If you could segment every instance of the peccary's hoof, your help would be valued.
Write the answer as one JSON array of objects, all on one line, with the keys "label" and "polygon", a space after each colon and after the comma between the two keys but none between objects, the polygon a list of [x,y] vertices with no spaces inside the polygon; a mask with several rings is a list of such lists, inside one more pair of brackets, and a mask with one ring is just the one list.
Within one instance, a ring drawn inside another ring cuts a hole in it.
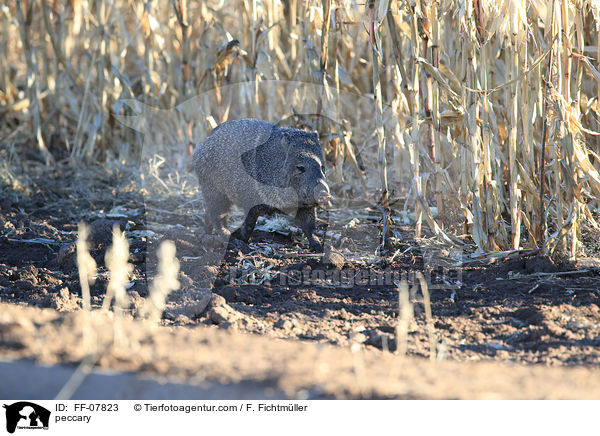
[{"label": "peccary's hoof", "polygon": [[310,250],[317,253],[322,253],[324,252],[324,248],[323,245],[315,241],[309,242]]},{"label": "peccary's hoof", "polygon": [[243,241],[236,239],[232,237],[229,241],[227,247],[224,258],[224,262],[230,263],[239,256],[240,256],[249,251],[250,249],[249,245]]}]

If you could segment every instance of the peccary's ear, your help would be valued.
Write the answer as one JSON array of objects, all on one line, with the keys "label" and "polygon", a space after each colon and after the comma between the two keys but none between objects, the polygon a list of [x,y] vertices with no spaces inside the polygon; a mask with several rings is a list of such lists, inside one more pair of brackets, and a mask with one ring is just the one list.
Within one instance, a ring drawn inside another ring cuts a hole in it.
[{"label": "peccary's ear", "polygon": [[241,161],[247,173],[261,183],[270,186],[281,188],[289,188],[290,182],[288,167],[290,148],[287,140],[284,135],[278,128],[274,128],[268,140],[255,148],[246,152],[241,155]]}]

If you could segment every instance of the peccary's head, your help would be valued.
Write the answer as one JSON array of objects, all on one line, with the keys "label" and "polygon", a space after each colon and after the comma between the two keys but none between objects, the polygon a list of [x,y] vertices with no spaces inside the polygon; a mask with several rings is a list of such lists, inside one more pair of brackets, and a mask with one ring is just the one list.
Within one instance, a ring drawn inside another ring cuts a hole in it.
[{"label": "peccary's head", "polygon": [[297,193],[299,206],[315,206],[326,201],[330,196],[329,188],[326,181],[323,153],[317,134],[295,129],[285,129],[274,127],[269,140],[255,149],[243,154],[242,159],[246,171],[261,182],[267,185],[283,188],[291,188]]},{"label": "peccary's head", "polygon": [[299,199],[299,203],[303,206],[317,205],[326,201],[330,196],[329,188],[326,182],[324,159],[321,146],[319,142],[317,134],[296,130],[289,129],[283,131],[283,141],[287,142],[290,150],[287,166],[290,177],[290,186],[297,192]]}]

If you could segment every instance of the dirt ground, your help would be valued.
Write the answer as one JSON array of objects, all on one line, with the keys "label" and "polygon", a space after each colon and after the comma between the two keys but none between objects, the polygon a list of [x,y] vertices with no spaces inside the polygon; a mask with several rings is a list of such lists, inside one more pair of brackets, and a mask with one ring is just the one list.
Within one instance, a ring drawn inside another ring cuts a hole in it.
[{"label": "dirt ground", "polygon": [[[147,359],[141,362],[108,354],[96,362],[99,366],[170,374],[190,379],[194,361],[203,368],[203,373],[224,381],[247,377],[268,380],[272,370],[278,387],[293,395],[304,388],[324,385],[319,377],[331,378],[337,368],[356,372],[356,355],[377,373],[376,382],[364,385],[343,381],[312,396],[363,398],[471,398],[496,397],[511,398],[598,397],[599,387],[582,381],[600,376],[600,264],[594,260],[596,235],[587,234],[588,258],[575,265],[525,253],[491,262],[473,257],[459,265],[449,248],[413,238],[412,225],[393,224],[394,238],[387,254],[372,262],[355,242],[375,233],[377,211],[366,211],[360,218],[336,231],[345,245],[322,259],[308,253],[306,241],[295,235],[256,230],[250,244],[237,244],[223,263],[221,254],[211,250],[196,214],[179,208],[181,202],[194,203],[194,197],[168,196],[143,200],[139,186],[129,173],[100,168],[75,170],[67,166],[56,171],[31,173],[25,188],[0,190],[0,299],[5,329],[0,338],[0,359],[22,358],[75,364],[84,357],[70,349],[69,341],[79,340],[64,333],[79,318],[55,313],[79,311],[80,291],[74,246],[78,220],[91,223],[90,249],[99,266],[98,278],[92,288],[92,305],[96,310],[102,303],[108,279],[104,258],[115,222],[127,233],[134,270],[127,291],[131,304],[125,317],[135,317],[148,293],[148,284],[154,273],[153,248],[160,239],[174,239],[181,266],[181,288],[170,295],[161,323],[165,334],[191,341],[207,352],[211,345],[220,353],[219,366],[212,375],[207,368],[218,362],[190,360],[186,371]],[[390,270],[416,283],[414,273],[421,272],[440,286],[429,286],[432,321],[427,324],[427,298],[418,286],[411,286],[408,293],[414,317],[399,314],[398,276],[384,277]],[[8,326],[30,323],[57,342],[55,351],[46,354],[33,350],[26,333],[18,342]],[[429,368],[413,375],[430,381],[420,387],[409,386],[399,372],[423,366]],[[313,362],[321,356],[333,372],[318,376]],[[530,390],[521,395],[507,387],[517,379]],[[459,375],[450,388],[437,382],[450,373]],[[535,388],[544,377],[559,390]],[[260,366],[260,378],[249,363],[234,365],[241,358]],[[429,365],[432,340],[435,344],[436,368]],[[398,341],[398,328],[406,323],[406,340]],[[479,374],[462,389],[458,380],[468,380],[468,374]],[[278,353],[285,364],[276,365],[269,353]],[[299,352],[306,358],[291,365],[291,357]],[[168,217],[168,225],[155,225],[156,217]],[[156,340],[156,347],[171,347],[165,338]],[[235,377],[224,373],[235,366],[239,372]],[[568,396],[565,382],[576,379]],[[43,312],[28,310],[24,306],[49,309]],[[409,361],[396,355],[405,348]],[[147,328],[132,322],[128,329]],[[61,319],[58,324],[41,320]],[[389,375],[381,372],[388,363]],[[489,361],[478,366],[473,361]],[[239,353],[230,350],[235,343]]]},{"label": "dirt ground", "polygon": [[[224,386],[237,387],[237,391],[251,391],[255,398],[278,397],[281,392],[284,397],[298,399],[342,398],[358,399],[597,399],[600,395],[600,378],[597,370],[582,367],[574,368],[547,367],[538,365],[508,365],[495,362],[456,362],[444,361],[430,362],[424,359],[402,357],[370,347],[343,347],[306,341],[294,341],[274,339],[211,327],[184,328],[178,327],[153,328],[144,323],[125,319],[116,324],[113,318],[96,311],[88,318],[84,312],[59,313],[53,310],[0,304],[0,351],[4,359],[29,359],[49,365],[63,364],[72,365],[84,363],[123,372],[134,373],[164,381],[192,384],[219,383],[221,391]],[[97,352],[92,358],[86,352],[84,332],[92,331],[98,345]],[[114,343],[116,331],[119,344]]]}]

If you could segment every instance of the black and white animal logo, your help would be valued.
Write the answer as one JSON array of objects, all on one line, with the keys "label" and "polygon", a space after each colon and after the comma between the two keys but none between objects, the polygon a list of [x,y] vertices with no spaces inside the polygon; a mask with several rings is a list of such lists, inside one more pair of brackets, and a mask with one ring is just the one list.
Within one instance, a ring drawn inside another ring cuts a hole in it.
[{"label": "black and white animal logo", "polygon": [[8,405],[2,405],[6,410],[6,428],[9,433],[14,433],[17,428],[22,429],[48,429],[49,421],[51,412],[45,408],[34,403],[25,401],[21,401]]}]

